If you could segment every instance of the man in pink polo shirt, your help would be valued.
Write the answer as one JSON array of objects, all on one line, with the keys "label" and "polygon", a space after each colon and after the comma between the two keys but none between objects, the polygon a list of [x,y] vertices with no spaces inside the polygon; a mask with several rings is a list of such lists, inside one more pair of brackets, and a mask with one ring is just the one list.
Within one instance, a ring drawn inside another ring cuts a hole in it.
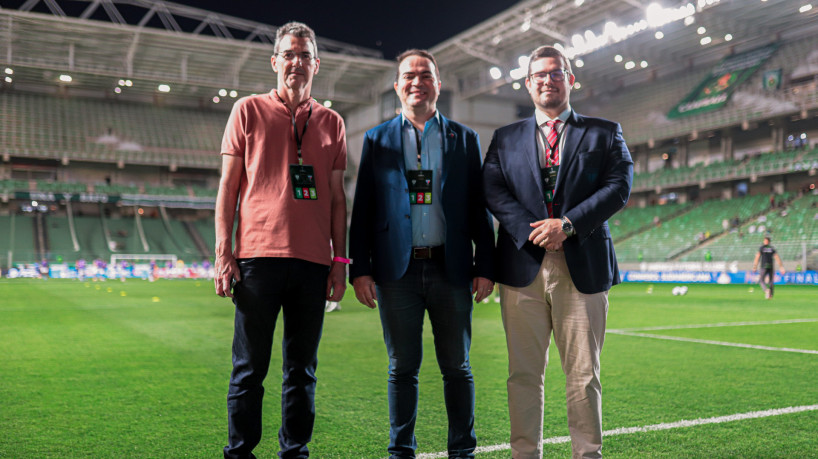
[{"label": "man in pink polo shirt", "polygon": [[[279,311],[283,311],[283,352],[282,421],[278,436],[281,458],[307,458],[315,415],[314,400],[318,346],[322,330],[325,300],[340,301],[346,287],[346,201],[343,185],[346,156],[345,127],[341,116],[310,98],[313,78],[320,68],[314,31],[302,23],[291,22],[278,29],[271,63],[277,78],[277,88],[269,93],[241,98],[233,107],[221,144],[222,174],[216,206],[216,294],[233,298],[235,313],[232,370],[228,395],[229,444],[224,449],[224,458],[253,458],[252,451],[261,439],[263,382],[269,368],[274,328]],[[233,249],[231,237],[238,204],[238,221]]]}]

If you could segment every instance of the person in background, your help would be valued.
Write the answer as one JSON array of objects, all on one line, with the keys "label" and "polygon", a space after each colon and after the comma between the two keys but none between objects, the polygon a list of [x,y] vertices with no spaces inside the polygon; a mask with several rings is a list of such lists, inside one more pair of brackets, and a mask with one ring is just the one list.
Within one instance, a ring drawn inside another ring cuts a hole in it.
[{"label": "person in background", "polygon": [[774,293],[775,273],[775,261],[777,261],[780,267],[780,272],[782,275],[786,272],[782,261],[774,247],[770,245],[772,239],[766,235],[763,240],[763,244],[759,249],[753,261],[753,271],[758,273],[759,263],[762,270],[759,280],[760,286],[764,290],[766,299],[771,299]]}]

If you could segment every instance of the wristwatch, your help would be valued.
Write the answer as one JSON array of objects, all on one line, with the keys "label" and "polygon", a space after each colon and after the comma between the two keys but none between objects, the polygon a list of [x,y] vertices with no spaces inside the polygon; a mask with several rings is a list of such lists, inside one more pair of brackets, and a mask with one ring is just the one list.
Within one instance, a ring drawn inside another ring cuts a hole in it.
[{"label": "wristwatch", "polygon": [[568,217],[563,216],[562,219],[562,230],[568,238],[572,236],[576,233],[573,224],[566,218]]}]

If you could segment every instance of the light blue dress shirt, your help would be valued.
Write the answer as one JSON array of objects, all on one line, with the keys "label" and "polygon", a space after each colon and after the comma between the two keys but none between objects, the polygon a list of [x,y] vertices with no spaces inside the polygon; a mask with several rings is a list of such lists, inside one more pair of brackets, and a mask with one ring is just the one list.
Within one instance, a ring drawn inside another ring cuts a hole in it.
[{"label": "light blue dress shirt", "polygon": [[[435,111],[435,115],[426,122],[422,133],[418,133],[421,141],[421,169],[433,171],[432,205],[411,205],[411,214],[413,246],[418,247],[431,247],[443,245],[445,241],[445,220],[441,200],[442,196],[441,189],[443,154],[442,149],[443,145],[442,124],[439,113]],[[416,129],[405,116],[401,114],[403,142],[403,148],[406,170],[418,170]]]}]

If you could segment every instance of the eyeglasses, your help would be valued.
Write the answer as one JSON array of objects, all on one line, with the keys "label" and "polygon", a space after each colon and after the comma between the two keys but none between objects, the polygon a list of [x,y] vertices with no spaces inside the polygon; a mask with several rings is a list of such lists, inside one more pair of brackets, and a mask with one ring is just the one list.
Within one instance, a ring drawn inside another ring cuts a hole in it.
[{"label": "eyeglasses", "polygon": [[540,72],[528,75],[530,79],[538,83],[544,83],[550,75],[551,80],[556,82],[560,82],[565,80],[566,76],[572,73],[566,69],[558,69],[548,72]]},{"label": "eyeglasses", "polygon": [[289,50],[287,51],[280,52],[276,54],[287,61],[294,61],[296,58],[300,58],[302,62],[310,62],[314,60],[314,56],[309,52],[297,53]]}]

